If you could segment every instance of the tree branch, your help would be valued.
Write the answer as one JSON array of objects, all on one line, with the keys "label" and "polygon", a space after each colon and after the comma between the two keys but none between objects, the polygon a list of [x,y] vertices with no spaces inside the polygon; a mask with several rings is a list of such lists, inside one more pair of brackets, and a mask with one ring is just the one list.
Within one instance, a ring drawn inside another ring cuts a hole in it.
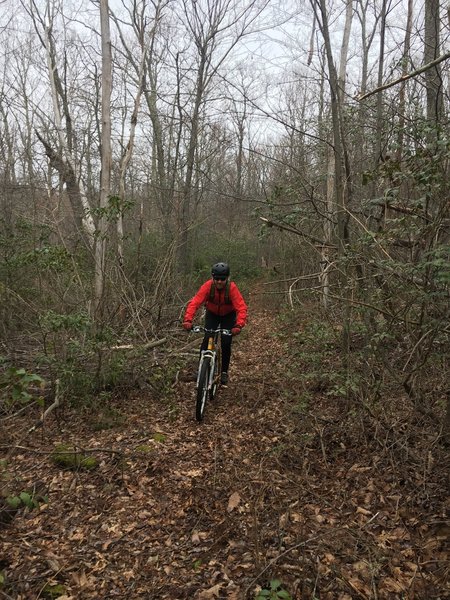
[{"label": "tree branch", "polygon": [[442,55],[433,61],[410,73],[402,76],[395,80],[378,87],[373,90],[362,95],[356,95],[355,100],[359,101],[359,102],[379,92],[387,89],[414,77],[430,69],[440,63],[450,58],[450,52],[445,53],[447,54]]},{"label": "tree branch", "polygon": [[299,235],[307,239],[315,244],[319,244],[321,246],[331,248],[335,250],[336,246],[328,243],[315,237],[305,233],[291,226],[289,226],[275,222],[264,217],[260,217],[261,220],[267,224],[265,225],[276,227],[280,229],[288,231],[297,235]]}]

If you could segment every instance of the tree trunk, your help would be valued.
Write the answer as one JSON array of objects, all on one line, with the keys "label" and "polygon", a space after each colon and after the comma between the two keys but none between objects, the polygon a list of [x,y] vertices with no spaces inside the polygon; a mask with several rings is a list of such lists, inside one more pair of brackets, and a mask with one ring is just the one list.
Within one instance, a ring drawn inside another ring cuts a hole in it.
[{"label": "tree trunk", "polygon": [[[439,0],[425,0],[425,32],[424,55],[424,63],[427,64],[436,59],[439,55],[440,44],[439,35],[439,31],[440,21],[439,17],[440,7]],[[442,77],[440,63],[434,67],[426,71],[425,76],[427,99],[427,119],[432,126],[436,126],[441,120],[443,111]],[[435,133],[432,137],[435,137]]]},{"label": "tree trunk", "polygon": [[[400,86],[399,95],[399,128],[397,140],[397,154],[396,158],[398,163],[402,161],[405,120],[406,98],[406,90],[407,82],[403,81]],[[403,53],[402,64],[402,76],[405,76],[408,72],[411,41],[411,35],[413,12],[413,0],[408,0],[408,11]]]},{"label": "tree trunk", "polygon": [[[313,7],[314,11],[320,10],[321,18],[316,14],[324,41],[328,67],[331,101],[334,158],[335,192],[337,227],[337,240],[338,254],[342,259],[345,255],[348,241],[347,222],[347,215],[345,197],[344,173],[343,168],[344,154],[343,149],[341,108],[339,100],[339,92],[338,77],[333,58],[325,0],[313,0]],[[343,349],[346,357],[349,347],[349,303],[344,300],[343,344]],[[341,289],[344,293],[347,277],[341,270]]]},{"label": "tree trunk", "polygon": [[[383,99],[383,94],[380,90],[377,95],[376,102],[376,136],[374,158],[375,168],[377,167],[382,158],[383,119],[382,103]],[[378,67],[378,86],[381,86],[383,79],[384,65],[385,43],[386,15],[386,8],[387,0],[382,0],[382,6],[380,22],[380,45]]]},{"label": "tree trunk", "polygon": [[[81,178],[78,178],[74,160],[71,152],[72,142],[72,130],[71,119],[65,94],[56,64],[56,52],[51,33],[51,25],[44,27],[44,43],[47,55],[47,63],[51,86],[54,115],[60,143],[64,157],[64,161],[59,161],[60,167],[58,171],[61,177],[62,172],[69,179],[72,192],[70,195],[72,207],[76,209],[76,220],[81,213],[81,218],[82,226],[87,234],[87,239],[91,249],[94,243],[95,225],[91,213],[91,209],[84,188]],[[66,137],[64,134],[62,123],[61,112],[58,98],[63,98],[64,111],[66,120]],[[77,202],[81,202],[81,207],[74,207]],[[46,144],[46,150],[48,155],[49,144]]]},{"label": "tree trunk", "polygon": [[106,210],[108,206],[110,191],[111,165],[111,122],[110,107],[112,83],[112,61],[109,16],[108,0],[100,0],[101,41],[102,53],[102,105],[101,109],[102,119],[101,145],[102,149],[101,162],[101,173],[99,206],[100,210],[95,247],[94,309],[96,317],[101,318],[103,314],[105,275],[105,264],[107,233],[107,225]]}]

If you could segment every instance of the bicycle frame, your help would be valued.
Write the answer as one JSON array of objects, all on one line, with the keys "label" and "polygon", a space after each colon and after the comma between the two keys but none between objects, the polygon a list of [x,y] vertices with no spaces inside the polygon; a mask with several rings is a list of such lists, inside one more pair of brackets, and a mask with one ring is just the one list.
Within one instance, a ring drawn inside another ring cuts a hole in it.
[{"label": "bicycle frame", "polygon": [[204,332],[207,336],[208,342],[207,349],[201,351],[198,370],[196,387],[197,391],[196,410],[196,418],[199,422],[203,419],[206,403],[208,399],[213,400],[220,384],[220,351],[220,335],[231,335],[230,331],[219,328],[215,330],[211,330],[200,327],[194,327],[193,332]]},{"label": "bicycle frame", "polygon": [[[219,342],[219,335],[232,335],[229,330],[220,328],[213,330],[206,329],[198,326],[193,328],[193,332],[201,332],[209,334],[207,351],[202,349],[199,363],[196,386],[198,387],[202,364],[208,357],[211,363],[210,374],[208,384],[208,391],[210,391],[215,382],[214,379],[215,364],[217,359],[217,351],[216,349]],[[218,378],[219,374],[215,377]]]}]

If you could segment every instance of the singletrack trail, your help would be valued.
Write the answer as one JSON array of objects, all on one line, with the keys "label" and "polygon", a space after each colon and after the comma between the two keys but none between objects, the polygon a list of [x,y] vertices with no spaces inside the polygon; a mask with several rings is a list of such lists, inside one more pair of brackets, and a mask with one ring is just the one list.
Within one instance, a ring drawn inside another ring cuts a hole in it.
[{"label": "singletrack trail", "polygon": [[[377,455],[360,430],[341,423],[339,403],[312,389],[313,404],[306,408],[302,403],[304,388],[287,377],[287,369],[302,370],[301,357],[290,359],[282,337],[282,321],[250,299],[250,323],[234,344],[229,384],[207,407],[203,423],[195,422],[195,383],[178,382],[171,402],[156,400],[143,390],[115,403],[124,423],[109,430],[93,431],[90,415],[64,409],[62,422],[50,417],[43,432],[33,432],[22,444],[38,454],[17,449],[13,461],[24,482],[43,481],[49,489],[50,504],[19,516],[0,531],[0,571],[6,573],[5,597],[17,600],[57,597],[48,593],[52,586],[62,584],[62,600],[107,599],[111,598],[161,600],[254,599],[261,585],[279,578],[293,600],[322,600],[438,598],[433,592],[445,576],[445,555],[438,537],[426,538],[417,508],[409,508],[407,495],[402,499],[393,486],[394,469],[379,449]],[[49,463],[46,453],[61,441],[94,451],[103,458],[96,471],[62,471]],[[438,511],[439,498],[428,500],[427,515]],[[426,565],[418,578],[419,539],[423,540],[419,557]]]},{"label": "singletrack trail", "polygon": [[[30,512],[25,518],[17,517],[0,535],[3,542],[11,588],[16,590],[16,599],[46,597],[46,586],[61,583],[68,598],[139,598],[180,600],[186,598],[239,598],[252,597],[260,573],[271,575],[266,562],[279,553],[278,512],[274,522],[259,524],[276,499],[276,480],[266,459],[281,441],[281,432],[277,430],[280,384],[275,372],[283,350],[273,337],[273,318],[268,311],[259,310],[251,314],[251,324],[234,344],[229,387],[220,389],[217,399],[207,405],[204,422],[195,422],[195,383],[182,382],[177,385],[176,397],[171,405],[146,397],[145,393],[135,393],[117,408],[125,418],[121,427],[94,433],[89,426],[89,415],[65,414],[62,430],[50,418],[43,433],[32,433],[24,445],[44,453],[63,440],[84,449],[112,449],[120,455],[105,454],[99,469],[91,473],[63,471],[47,466],[45,456],[39,462],[38,476],[49,486],[50,503],[41,511]],[[24,466],[30,458],[25,451],[16,458]],[[30,482],[36,477],[36,470],[30,462]],[[272,548],[265,546],[268,534]]]}]

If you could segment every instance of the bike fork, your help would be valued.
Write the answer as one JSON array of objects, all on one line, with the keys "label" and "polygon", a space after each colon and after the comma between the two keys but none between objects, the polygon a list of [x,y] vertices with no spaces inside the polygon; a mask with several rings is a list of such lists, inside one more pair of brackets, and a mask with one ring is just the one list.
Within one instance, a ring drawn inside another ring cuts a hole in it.
[{"label": "bike fork", "polygon": [[198,388],[199,380],[200,375],[203,363],[205,359],[210,359],[211,368],[210,370],[210,374],[208,382],[208,390],[211,388],[213,375],[214,371],[215,357],[213,352],[209,350],[202,350],[201,355],[198,367],[196,387]]}]

